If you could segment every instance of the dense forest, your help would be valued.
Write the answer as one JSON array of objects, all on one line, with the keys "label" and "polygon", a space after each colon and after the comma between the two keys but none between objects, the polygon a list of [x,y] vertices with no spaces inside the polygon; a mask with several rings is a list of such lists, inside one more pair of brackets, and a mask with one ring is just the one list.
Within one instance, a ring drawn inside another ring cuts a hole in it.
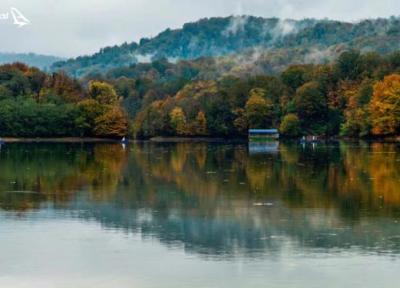
[{"label": "dense forest", "polygon": [[240,74],[228,73],[213,60],[207,58],[171,63],[164,59],[111,70],[105,74],[89,76],[76,80],[60,72],[49,74],[20,63],[0,66],[0,136],[42,137],[51,136],[121,137],[128,135],[138,138],[149,138],[155,136],[180,136],[241,137],[246,136],[248,128],[266,128],[277,127],[284,137],[297,137],[303,135],[312,135],[360,137],[374,137],[397,136],[400,131],[400,51],[383,56],[376,53],[362,53],[353,50],[342,53],[337,60],[327,64],[292,65],[279,74]]},{"label": "dense forest", "polygon": [[228,74],[214,79],[199,79],[199,75],[209,72],[208,66],[189,81],[184,77],[195,72],[181,63],[183,67],[158,61],[151,64],[140,64],[122,70],[112,71],[107,75],[109,80],[123,99],[124,106],[133,121],[132,131],[136,136],[145,138],[162,135],[197,136],[220,136],[225,137],[246,136],[248,128],[266,128],[277,127],[284,136],[293,137],[304,135],[315,135],[361,137],[397,135],[400,131],[400,74],[400,52],[384,56],[374,53],[361,54],[357,51],[349,51],[341,54],[337,60],[329,64],[321,65],[293,65],[277,75],[260,75],[240,78]]},{"label": "dense forest", "polygon": [[127,134],[128,122],[126,115],[120,104],[120,100],[112,86],[106,83],[93,81],[83,86],[76,80],[62,73],[47,74],[35,68],[19,63],[0,66],[0,135],[12,137],[63,137],[61,136],[121,137]]},{"label": "dense forest", "polygon": [[276,18],[266,18],[247,16],[232,16],[228,17],[207,18],[191,23],[187,23],[180,29],[167,29],[155,37],[141,39],[138,43],[134,42],[128,43],[118,46],[104,48],[94,55],[85,56],[55,63],[52,67],[53,71],[63,70],[72,76],[79,77],[99,73],[103,73],[111,69],[139,63],[147,63],[165,58],[172,62],[176,62],[180,60],[192,60],[204,57],[215,58],[227,65],[232,65],[233,61],[236,65],[246,69],[252,69],[257,73],[282,72],[288,65],[299,64],[322,64],[331,61],[344,51],[351,49],[359,50],[364,53],[373,51],[383,54],[391,53],[400,49],[400,19],[396,17],[385,19],[371,19],[353,23],[328,20],[305,19],[301,20],[284,20]]}]

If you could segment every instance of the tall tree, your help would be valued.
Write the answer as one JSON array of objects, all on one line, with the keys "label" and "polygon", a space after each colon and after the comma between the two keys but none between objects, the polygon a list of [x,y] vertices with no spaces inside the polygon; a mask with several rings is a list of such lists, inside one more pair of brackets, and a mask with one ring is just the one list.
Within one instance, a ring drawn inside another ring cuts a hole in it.
[{"label": "tall tree", "polygon": [[245,106],[246,115],[250,128],[266,128],[271,126],[273,118],[274,113],[274,109],[272,101],[264,98],[265,92],[263,89],[253,89],[250,93],[250,97]]},{"label": "tall tree", "polygon": [[95,81],[91,81],[89,84],[89,88],[88,93],[91,98],[96,100],[97,101],[101,104],[106,105],[114,105],[118,104],[119,98],[119,97],[114,89],[112,85],[104,82]]},{"label": "tall tree", "polygon": [[186,117],[184,111],[179,107],[175,107],[170,113],[170,123],[172,127],[175,131],[177,135],[186,135],[187,131],[186,126]]},{"label": "tall tree", "polygon": [[372,132],[376,135],[392,135],[400,132],[400,74],[394,74],[384,78],[384,80],[375,84],[371,105],[371,115],[373,128]]}]

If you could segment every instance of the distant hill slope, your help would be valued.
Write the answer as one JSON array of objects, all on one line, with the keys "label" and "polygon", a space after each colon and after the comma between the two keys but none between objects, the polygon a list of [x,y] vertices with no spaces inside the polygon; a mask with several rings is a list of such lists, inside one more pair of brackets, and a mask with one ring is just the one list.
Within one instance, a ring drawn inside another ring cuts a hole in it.
[{"label": "distant hill slope", "polygon": [[[264,55],[276,51],[284,55],[286,50],[291,62],[299,49],[307,52],[301,53],[302,58],[294,62],[319,62],[336,56],[334,51],[353,48],[364,52],[371,51],[386,53],[400,49],[400,18],[394,17],[386,19],[373,19],[352,23],[329,20],[318,20],[312,19],[298,20],[282,20],[275,18],[264,18],[248,16],[231,16],[233,17],[203,19],[193,23],[187,23],[180,29],[173,30],[168,29],[151,39],[143,39],[138,43],[133,42],[117,46],[104,48],[94,55],[81,57],[55,63],[52,67],[53,70],[63,70],[74,76],[80,76],[92,73],[102,73],[110,69],[127,66],[139,62],[147,62],[158,59],[165,58],[171,61],[196,59],[202,57],[215,57],[236,54],[235,59],[241,54],[253,51],[253,56]],[[284,66],[291,63],[280,63]]]},{"label": "distant hill slope", "polygon": [[51,66],[55,62],[63,60],[63,58],[57,57],[52,56],[42,55],[31,53],[23,54],[25,53],[6,53],[0,52],[0,65],[3,64],[18,62],[22,62],[30,66],[34,66],[39,68],[45,70]]}]

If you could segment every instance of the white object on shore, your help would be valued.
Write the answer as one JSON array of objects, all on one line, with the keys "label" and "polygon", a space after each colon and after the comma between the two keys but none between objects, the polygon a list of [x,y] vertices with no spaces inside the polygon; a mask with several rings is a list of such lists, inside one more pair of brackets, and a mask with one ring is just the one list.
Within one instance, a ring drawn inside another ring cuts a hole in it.
[{"label": "white object on shore", "polygon": [[259,202],[260,203],[253,203],[254,206],[270,206],[268,207],[274,206],[274,203],[270,202],[263,203]]}]

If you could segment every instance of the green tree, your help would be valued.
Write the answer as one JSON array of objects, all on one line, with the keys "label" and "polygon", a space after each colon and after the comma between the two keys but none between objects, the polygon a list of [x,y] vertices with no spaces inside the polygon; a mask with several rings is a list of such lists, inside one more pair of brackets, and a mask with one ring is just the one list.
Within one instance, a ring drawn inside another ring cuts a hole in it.
[{"label": "green tree", "polygon": [[297,137],[301,135],[302,133],[300,120],[296,114],[287,114],[283,119],[279,129],[281,134],[284,136],[289,137]]},{"label": "green tree", "polygon": [[296,93],[295,99],[295,103],[297,114],[302,122],[303,128],[314,130],[315,129],[312,127],[319,128],[315,130],[320,130],[321,126],[325,120],[328,112],[327,106],[326,99],[319,86],[318,82],[308,82],[299,88]]},{"label": "green tree", "polygon": [[295,65],[288,68],[281,74],[281,78],[284,84],[288,87],[293,91],[295,91],[304,84],[309,81],[310,81],[311,77],[312,66],[306,65]]},{"label": "green tree", "polygon": [[1,85],[0,86],[0,100],[3,100],[8,99],[12,97],[12,92],[7,88]]},{"label": "green tree", "polygon": [[336,65],[336,69],[338,74],[341,79],[355,80],[359,77],[362,72],[362,61],[361,56],[359,51],[357,51],[351,50],[353,51],[348,51],[341,54],[338,59]]},{"label": "green tree", "polygon": [[78,105],[77,105],[81,112],[81,116],[80,119],[77,119],[80,128],[80,132],[82,135],[82,133],[86,136],[90,136],[94,135],[94,131],[96,126],[96,119],[105,113],[105,108],[100,104],[96,101],[92,99],[88,99],[78,103]]}]

